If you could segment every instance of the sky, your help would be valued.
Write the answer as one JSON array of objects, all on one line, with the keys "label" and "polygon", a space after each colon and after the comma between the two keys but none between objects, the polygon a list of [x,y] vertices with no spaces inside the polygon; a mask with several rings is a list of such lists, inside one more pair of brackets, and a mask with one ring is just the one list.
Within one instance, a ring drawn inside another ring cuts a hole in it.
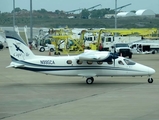
[{"label": "sky", "polygon": [[[68,11],[77,9],[81,8],[79,9],[89,8],[96,5],[100,4],[102,5],[95,8],[96,9],[108,8],[113,9],[115,8],[115,0],[32,0],[32,9],[35,10],[46,9],[44,10],[51,11],[59,10]],[[124,8],[122,8],[122,11],[130,11],[134,10],[136,11],[140,9],[149,9],[153,11],[157,14],[159,14],[159,0],[117,0],[117,7],[120,7],[127,4],[131,3],[132,4]],[[13,9],[13,0],[0,0],[0,11],[3,12],[11,12]],[[18,8],[30,10],[30,0],[15,0],[15,7],[20,7]]]}]

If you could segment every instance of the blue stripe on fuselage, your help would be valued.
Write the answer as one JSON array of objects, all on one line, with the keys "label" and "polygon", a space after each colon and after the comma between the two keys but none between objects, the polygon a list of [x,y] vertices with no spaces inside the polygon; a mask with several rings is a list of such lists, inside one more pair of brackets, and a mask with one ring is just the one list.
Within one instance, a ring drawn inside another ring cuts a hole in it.
[{"label": "blue stripe on fuselage", "polygon": [[[24,61],[21,60],[19,61],[15,58],[12,56],[11,55],[12,60],[17,63],[22,64],[26,67],[19,67],[19,69],[21,69],[33,71],[37,72],[40,71],[38,72],[43,71],[57,71],[72,70],[102,70],[100,69],[107,70],[114,70],[129,71],[136,71],[136,70],[125,68],[116,67],[106,66],[55,66],[41,65],[33,63],[31,63]],[[141,72],[140,70],[139,72]]]}]

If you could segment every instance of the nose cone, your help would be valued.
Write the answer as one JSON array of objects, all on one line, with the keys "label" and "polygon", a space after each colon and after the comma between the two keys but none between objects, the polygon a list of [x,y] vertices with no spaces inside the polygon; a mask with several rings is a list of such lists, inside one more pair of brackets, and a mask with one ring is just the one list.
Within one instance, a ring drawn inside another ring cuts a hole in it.
[{"label": "nose cone", "polygon": [[149,68],[148,71],[149,75],[151,75],[155,73],[155,70],[153,68]]}]

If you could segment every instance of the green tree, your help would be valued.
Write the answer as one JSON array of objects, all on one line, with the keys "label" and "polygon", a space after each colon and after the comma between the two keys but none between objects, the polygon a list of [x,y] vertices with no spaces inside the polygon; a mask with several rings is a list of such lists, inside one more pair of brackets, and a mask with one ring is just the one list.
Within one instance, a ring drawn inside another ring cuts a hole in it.
[{"label": "green tree", "polygon": [[40,12],[43,13],[47,13],[47,10],[43,9],[41,9]]},{"label": "green tree", "polygon": [[[15,12],[20,12],[22,10],[18,7],[14,9]],[[11,13],[13,13],[13,10],[12,11]]]},{"label": "green tree", "polygon": [[91,14],[90,13],[87,9],[83,9],[81,13],[81,17],[84,18],[89,18],[87,17]]},{"label": "green tree", "polygon": [[60,14],[60,10],[55,10],[55,14]]},{"label": "green tree", "polygon": [[56,9],[54,13],[57,14],[64,14],[64,11],[57,10]]},{"label": "green tree", "polygon": [[115,11],[111,11],[110,8],[103,8],[105,9],[101,9],[90,11],[91,13],[91,17],[94,18],[102,18],[106,15],[104,14],[112,14],[110,13]]}]

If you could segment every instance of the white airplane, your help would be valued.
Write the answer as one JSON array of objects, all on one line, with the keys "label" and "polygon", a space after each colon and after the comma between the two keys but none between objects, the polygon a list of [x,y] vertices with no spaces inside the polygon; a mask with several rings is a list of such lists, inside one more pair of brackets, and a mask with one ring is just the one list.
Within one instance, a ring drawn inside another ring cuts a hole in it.
[{"label": "white airplane", "polygon": [[12,67],[20,69],[28,70],[41,73],[54,75],[65,76],[78,76],[85,77],[86,79],[86,83],[91,85],[94,81],[94,77],[103,76],[148,76],[148,82],[150,83],[154,82],[151,76],[155,73],[155,70],[147,66],[140,64],[128,59],[114,54],[109,52],[103,51],[102,52],[98,51],[89,50],[82,53],[78,55],[72,56],[42,56],[34,55],[27,45],[17,33],[13,31],[5,31],[7,41],[9,48],[11,59],[12,61],[8,67]]}]

